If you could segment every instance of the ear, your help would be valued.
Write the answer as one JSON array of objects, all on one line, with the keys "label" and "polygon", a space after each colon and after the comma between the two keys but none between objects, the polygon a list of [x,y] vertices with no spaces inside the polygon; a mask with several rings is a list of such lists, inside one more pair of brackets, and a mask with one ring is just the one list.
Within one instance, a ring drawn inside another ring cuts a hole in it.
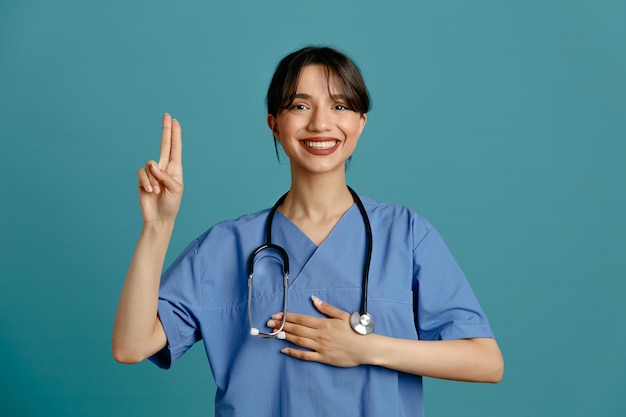
[{"label": "ear", "polygon": [[269,128],[276,139],[278,140],[279,130],[278,132],[278,127],[277,118],[271,114],[267,114],[267,123]]},{"label": "ear", "polygon": [[367,114],[363,113],[361,116],[360,121],[359,136],[360,136],[366,124],[367,120]]}]

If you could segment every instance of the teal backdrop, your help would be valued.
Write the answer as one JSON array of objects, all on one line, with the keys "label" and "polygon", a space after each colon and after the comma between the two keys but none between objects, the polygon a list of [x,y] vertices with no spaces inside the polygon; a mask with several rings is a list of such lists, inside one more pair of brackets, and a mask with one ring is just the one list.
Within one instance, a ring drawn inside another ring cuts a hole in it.
[{"label": "teal backdrop", "polygon": [[350,185],[371,198],[408,205],[428,218],[442,233],[468,277],[490,319],[506,360],[505,378],[498,386],[425,380],[426,411],[429,417],[625,416],[626,333],[622,321],[626,312],[626,47],[626,2],[605,0],[349,1],[137,1],[19,0],[0,3],[0,133],[1,140],[0,245],[0,415],[14,417],[213,416],[214,383],[201,345],[195,346],[170,372],[146,363],[130,366],[115,363],[110,352],[110,337],[117,300],[141,224],[136,192],[136,169],[158,155],[161,113],[170,112],[183,123],[186,192],[168,256],[168,262],[193,238],[217,221],[268,207],[289,185],[287,162],[277,162],[265,122],[264,95],[274,67],[284,54],[308,44],[327,44],[346,51],[359,63],[373,96],[373,109],[348,173]]}]

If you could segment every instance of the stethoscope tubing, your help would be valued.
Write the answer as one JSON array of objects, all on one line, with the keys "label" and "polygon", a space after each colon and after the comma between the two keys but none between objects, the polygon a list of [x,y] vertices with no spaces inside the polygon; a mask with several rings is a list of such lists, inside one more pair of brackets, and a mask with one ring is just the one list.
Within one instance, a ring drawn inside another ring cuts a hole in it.
[{"label": "stethoscope tubing", "polygon": [[363,315],[367,314],[367,304],[369,277],[369,272],[373,248],[373,240],[371,226],[369,219],[362,202],[358,195],[352,188],[348,186],[348,189],[352,195],[355,202],[361,214],[364,223],[366,234],[366,240],[367,244],[366,249],[366,262],[364,262],[364,268],[362,282],[361,304],[359,314]]},{"label": "stethoscope tubing", "polygon": [[[278,245],[271,243],[272,227],[274,216],[278,208],[284,201],[288,192],[281,196],[271,209],[266,222],[266,243],[255,249],[248,259],[248,317],[250,325],[250,333],[262,338],[285,337],[283,330],[286,320],[288,303],[289,269],[289,258],[285,249]],[[276,250],[282,258],[284,291],[283,314],[281,324],[278,329],[272,332],[263,332],[254,327],[252,313],[252,302],[253,270],[256,257],[259,253],[268,249]],[[373,239],[370,221],[362,202],[356,192],[349,186],[347,187],[358,208],[363,220],[366,234],[366,254],[363,269],[363,274],[361,290],[361,302],[359,311],[352,313],[350,323],[355,332],[364,335],[374,331],[374,321],[367,311],[367,304],[369,277],[369,272],[373,248]]]},{"label": "stethoscope tubing", "polygon": [[[265,338],[271,338],[273,337],[284,338],[283,328],[286,322],[286,315],[288,304],[289,269],[289,262],[288,255],[284,248],[278,245],[270,243],[265,244],[260,246],[253,252],[249,258],[248,267],[248,319],[251,327],[250,334]],[[277,330],[270,332],[263,332],[254,327],[254,323],[252,313],[252,296],[254,260],[259,253],[267,249],[273,249],[277,251],[281,254],[283,271],[283,283],[284,287],[283,308],[283,316],[281,322],[281,324]]]}]

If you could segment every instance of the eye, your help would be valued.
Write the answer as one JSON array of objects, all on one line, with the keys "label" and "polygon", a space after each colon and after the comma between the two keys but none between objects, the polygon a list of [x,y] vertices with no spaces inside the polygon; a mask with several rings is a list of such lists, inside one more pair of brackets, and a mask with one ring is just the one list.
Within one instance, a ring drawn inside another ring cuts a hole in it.
[{"label": "eye", "polygon": [[338,104],[336,105],[335,105],[334,109],[337,110],[341,111],[352,110],[351,108],[346,105],[342,104]]},{"label": "eye", "polygon": [[304,104],[293,104],[285,108],[288,110],[304,110],[309,109],[307,108],[309,107]]}]

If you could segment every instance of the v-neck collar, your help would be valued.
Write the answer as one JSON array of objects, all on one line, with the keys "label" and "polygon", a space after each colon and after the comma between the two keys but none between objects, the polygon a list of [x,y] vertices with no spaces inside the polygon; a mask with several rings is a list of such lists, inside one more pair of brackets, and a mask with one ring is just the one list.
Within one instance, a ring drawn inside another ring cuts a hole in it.
[{"label": "v-neck collar", "polygon": [[293,222],[283,214],[278,211],[275,214],[272,233],[273,239],[273,243],[280,245],[287,251],[290,262],[290,287],[294,284],[305,268],[316,256],[317,252],[325,252],[327,247],[332,247],[339,243],[337,240],[346,239],[350,234],[342,233],[342,229],[349,227],[356,221],[358,221],[361,229],[363,229],[361,217],[357,206],[354,203],[342,216],[332,229],[324,241],[318,246]]},{"label": "v-neck collar", "polygon": [[327,237],[322,242],[319,246],[314,243],[294,222],[278,210],[276,212],[275,217],[277,216],[282,218],[282,222],[287,223],[292,228],[296,230],[299,235],[300,235],[314,246],[317,248],[319,248],[333,235],[334,231],[338,228],[345,218],[349,216],[349,213],[357,209],[356,203],[353,203],[343,215],[339,219],[333,227]]}]

